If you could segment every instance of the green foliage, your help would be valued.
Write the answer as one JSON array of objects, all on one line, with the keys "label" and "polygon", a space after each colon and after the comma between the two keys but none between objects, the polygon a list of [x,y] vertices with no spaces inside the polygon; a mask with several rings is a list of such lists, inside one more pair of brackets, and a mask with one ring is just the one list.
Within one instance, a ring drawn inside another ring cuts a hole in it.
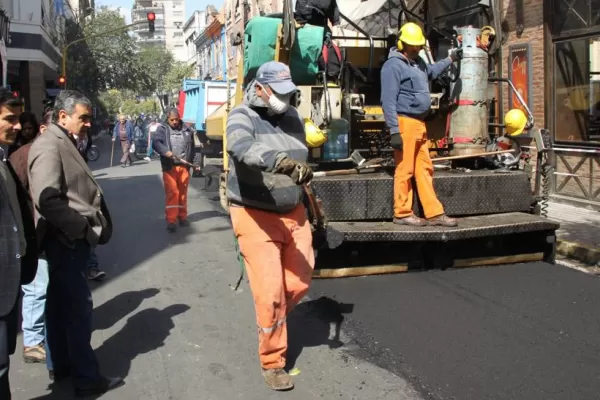
[{"label": "green foliage", "polygon": [[138,115],[142,113],[147,114],[155,113],[161,108],[155,98],[151,97],[144,100],[137,100],[133,91],[121,91],[114,89],[110,89],[99,96],[100,101],[109,114],[113,116],[119,113],[123,113],[129,115]]},{"label": "green foliage", "polygon": [[[156,94],[169,93],[180,89],[183,79],[193,74],[193,68],[184,63],[174,61],[173,53],[160,46],[139,48],[134,38],[126,28],[125,22],[119,12],[101,6],[95,13],[95,18],[87,20],[84,26],[67,20],[65,44],[85,37],[86,39],[69,47],[67,54],[67,88],[79,90],[88,95],[100,109],[102,114],[113,115],[119,112],[130,114],[149,113],[155,112],[157,102],[153,99]],[[135,94],[151,99],[140,102],[136,100]]]},{"label": "green foliage", "polygon": [[194,72],[194,67],[182,62],[175,62],[171,67],[167,73],[164,77],[164,88],[170,92],[174,90],[180,90],[183,80],[192,76]]}]

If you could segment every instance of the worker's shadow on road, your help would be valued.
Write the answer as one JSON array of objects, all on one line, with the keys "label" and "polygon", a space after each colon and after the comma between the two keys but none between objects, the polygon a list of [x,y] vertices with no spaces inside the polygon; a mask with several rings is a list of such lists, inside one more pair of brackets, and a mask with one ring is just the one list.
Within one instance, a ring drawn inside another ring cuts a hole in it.
[{"label": "worker's shadow on road", "polygon": [[297,360],[304,348],[326,345],[333,349],[342,347],[344,344],[340,339],[340,333],[342,325],[345,319],[344,314],[351,314],[355,305],[340,303],[328,297],[322,297],[318,299],[305,302],[298,305],[287,317],[288,337],[288,348],[286,360],[287,362],[286,369],[293,369]]},{"label": "worker's shadow on road", "polygon": [[155,296],[161,291],[156,288],[149,288],[144,290],[124,292],[107,301],[93,310],[93,326],[94,330],[104,330],[110,328],[127,315],[138,308],[144,300]]},{"label": "worker's shadow on road", "polygon": [[96,351],[103,372],[110,376],[117,376],[126,377],[129,373],[132,361],[140,355],[153,351],[163,346],[171,331],[175,326],[173,320],[175,316],[185,313],[190,307],[184,304],[174,304],[162,310],[152,308],[143,310],[130,317],[122,329],[104,342]]}]

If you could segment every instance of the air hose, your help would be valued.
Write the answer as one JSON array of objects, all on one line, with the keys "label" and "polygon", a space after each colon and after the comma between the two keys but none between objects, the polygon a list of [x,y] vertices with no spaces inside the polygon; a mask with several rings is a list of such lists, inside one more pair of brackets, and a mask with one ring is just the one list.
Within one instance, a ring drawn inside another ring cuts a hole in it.
[{"label": "air hose", "polygon": [[234,246],[237,254],[237,258],[240,266],[240,275],[235,285],[230,285],[230,286],[235,292],[238,289],[244,277],[245,268],[245,264],[239,247],[239,243],[237,238],[238,237],[234,236]]}]

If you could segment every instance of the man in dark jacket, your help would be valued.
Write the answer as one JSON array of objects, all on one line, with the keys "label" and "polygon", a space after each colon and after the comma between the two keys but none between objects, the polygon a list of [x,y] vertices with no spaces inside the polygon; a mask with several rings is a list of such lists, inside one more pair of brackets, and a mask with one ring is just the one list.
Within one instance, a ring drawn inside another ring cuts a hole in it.
[{"label": "man in dark jacket", "polygon": [[[18,328],[18,297],[21,285],[32,281],[37,269],[38,251],[33,220],[28,203],[27,194],[18,182],[18,178],[13,168],[0,160],[0,235],[3,245],[0,249],[0,399],[11,400],[11,394],[9,380],[9,357],[16,350],[16,340]],[[4,88],[0,88],[0,145],[10,145],[15,141],[16,133],[20,129],[19,117],[23,103],[13,96],[12,92]]]},{"label": "man in dark jacket", "polygon": [[[189,170],[192,166],[194,154],[194,141],[193,136],[195,132],[190,128],[185,126],[180,118],[179,112],[176,108],[172,108],[167,111],[167,124],[161,124],[157,129],[153,137],[152,148],[160,155],[164,186],[166,197],[166,204],[165,208],[168,232],[175,232],[177,228],[177,219],[182,227],[190,226],[187,217],[187,195],[190,176]],[[199,171],[200,167],[193,167]]]}]

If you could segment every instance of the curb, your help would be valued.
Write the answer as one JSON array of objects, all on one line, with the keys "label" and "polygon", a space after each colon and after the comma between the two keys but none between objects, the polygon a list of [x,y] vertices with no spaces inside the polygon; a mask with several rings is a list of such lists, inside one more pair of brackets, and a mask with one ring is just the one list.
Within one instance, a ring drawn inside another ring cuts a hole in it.
[{"label": "curb", "polygon": [[558,238],[556,251],[559,254],[570,259],[576,260],[591,266],[595,266],[600,265],[600,249],[589,246],[581,243],[562,240]]}]

